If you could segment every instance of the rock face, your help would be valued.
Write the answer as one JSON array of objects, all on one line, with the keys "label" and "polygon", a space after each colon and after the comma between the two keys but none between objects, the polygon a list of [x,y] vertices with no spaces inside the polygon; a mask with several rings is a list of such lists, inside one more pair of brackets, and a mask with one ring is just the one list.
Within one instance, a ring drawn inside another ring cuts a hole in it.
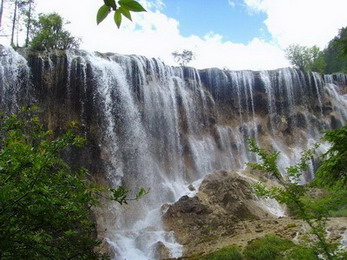
[{"label": "rock face", "polygon": [[[301,240],[306,241],[308,233],[309,227],[305,222],[299,219],[290,217],[280,217],[273,215],[268,211],[266,206],[258,201],[253,192],[251,185],[255,183],[255,176],[242,174],[242,178],[238,173],[221,171],[208,175],[202,183],[198,193],[194,197],[184,196],[180,198],[177,202],[169,206],[164,209],[163,219],[167,229],[174,233],[179,243],[183,245],[183,259],[194,256],[205,255],[227,246],[234,245],[243,248],[252,240],[264,237],[266,235],[275,235],[299,244]],[[341,217],[339,218],[330,218],[327,222],[327,238],[329,242],[340,244],[342,248],[346,248],[347,224],[347,217]],[[274,185],[271,180],[268,180],[268,184]],[[167,259],[163,257],[159,259]]]},{"label": "rock face", "polygon": [[228,172],[222,171],[207,176],[203,182],[196,196],[192,197],[184,196],[168,208],[163,218],[167,228],[174,231],[178,242],[184,245],[185,254],[190,255],[198,252],[203,249],[206,250],[206,242],[210,246],[223,237],[228,237],[238,234],[242,228],[242,221],[256,220],[275,217],[258,204],[250,183],[250,181],[240,176],[235,172]]},{"label": "rock face", "polygon": [[[142,187],[151,189],[150,193],[140,201],[121,207],[108,202],[96,211],[99,235],[116,259],[157,259],[159,250],[165,255],[166,248],[172,257],[181,255],[181,246],[176,243],[172,233],[164,231],[159,208],[164,204],[173,203],[186,194],[193,192],[194,188],[190,186],[210,173],[221,171],[231,171],[243,168],[246,162],[256,158],[247,151],[247,137],[253,137],[264,146],[281,152],[281,168],[298,159],[301,151],[320,138],[322,130],[339,127],[347,121],[347,102],[345,97],[347,86],[347,76],[343,74],[331,75],[321,75],[317,73],[307,73],[291,68],[286,68],[270,71],[224,71],[217,69],[197,70],[193,68],[167,66],[160,61],[139,56],[128,56],[77,51],[32,53],[22,49],[22,56],[11,49],[0,46],[2,55],[0,59],[0,109],[6,112],[14,111],[23,105],[39,105],[43,110],[43,118],[48,128],[59,134],[71,120],[80,122],[82,133],[89,141],[85,150],[66,156],[74,167],[84,166],[88,168],[97,182],[113,186],[121,184],[134,191]],[[212,232],[209,226],[221,226],[231,232],[232,227],[227,227],[227,223],[233,223],[241,218],[252,219],[263,216],[256,206],[249,185],[240,178],[222,176],[214,180],[206,181],[201,188],[201,195],[194,199],[182,198],[177,214],[198,218],[194,220],[186,217],[186,221],[200,221],[207,233]],[[304,179],[310,180],[314,170],[313,166]],[[179,219],[174,210],[170,210],[173,219]],[[211,195],[212,188],[220,192]],[[228,193],[229,189],[238,191]],[[188,240],[182,236],[181,241]],[[214,218],[211,211],[217,214]]]}]

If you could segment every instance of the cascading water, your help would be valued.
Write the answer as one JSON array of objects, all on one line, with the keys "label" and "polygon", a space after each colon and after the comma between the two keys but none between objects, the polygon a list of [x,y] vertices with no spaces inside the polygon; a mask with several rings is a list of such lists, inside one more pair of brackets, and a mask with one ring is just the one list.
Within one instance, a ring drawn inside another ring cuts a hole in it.
[{"label": "cascading water", "polygon": [[[28,55],[29,68],[25,59],[11,49],[6,49],[8,55],[1,58],[0,76],[1,108],[10,111],[14,105],[18,107],[32,85],[31,93],[38,101],[39,105],[53,113],[62,113],[65,108],[67,116],[66,120],[78,119],[86,130],[86,136],[92,136],[97,151],[93,163],[100,166],[104,175],[110,184],[116,186],[121,184],[135,192],[139,187],[150,188],[150,193],[141,199],[122,206],[106,203],[97,217],[100,231],[115,259],[161,259],[160,251],[166,248],[172,258],[182,255],[182,246],[175,241],[173,233],[165,230],[161,218],[167,204],[175,202],[184,194],[193,195],[194,191],[187,189],[191,183],[197,189],[205,175],[221,170],[236,170],[245,168],[245,163],[253,158],[247,148],[247,138],[252,137],[267,147],[281,151],[280,166],[282,170],[300,157],[300,152],[319,138],[323,129],[340,126],[347,121],[347,102],[344,88],[347,84],[347,76],[342,74],[322,76],[316,73],[306,73],[290,68],[262,72],[242,71],[224,71],[217,69],[196,70],[192,68],[167,66],[158,60],[135,56],[125,56],[110,54],[100,54],[77,51],[56,54],[48,53],[42,56]],[[273,214],[280,211],[276,205],[265,204]],[[55,124],[51,115],[48,120],[52,127],[58,127],[60,122]],[[304,177],[308,180],[312,178],[313,170]]]},{"label": "cascading water", "polygon": [[0,110],[11,112],[17,110],[19,104],[23,103],[27,104],[28,99],[24,98],[30,96],[29,71],[30,71],[25,58],[20,55],[11,48],[7,48],[0,45]]}]

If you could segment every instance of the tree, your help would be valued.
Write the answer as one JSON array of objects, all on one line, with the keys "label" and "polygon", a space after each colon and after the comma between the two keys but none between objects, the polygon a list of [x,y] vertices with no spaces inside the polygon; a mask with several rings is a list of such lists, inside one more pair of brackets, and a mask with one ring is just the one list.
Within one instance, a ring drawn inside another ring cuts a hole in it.
[{"label": "tree", "polygon": [[94,251],[94,247],[100,243],[91,237],[95,227],[92,221],[90,207],[97,204],[92,187],[88,187],[85,170],[74,171],[60,158],[60,153],[72,146],[81,146],[84,141],[74,133],[74,127],[70,128],[67,132],[58,138],[54,138],[52,132],[44,130],[43,125],[39,122],[36,109],[24,108],[20,113],[1,117],[0,156],[0,259],[95,259],[100,255]]},{"label": "tree", "polygon": [[340,28],[338,36],[334,38],[334,40],[338,46],[338,47],[340,50],[342,55],[346,57],[345,58],[347,57],[347,27]]},{"label": "tree", "polygon": [[16,26],[17,18],[18,2],[19,4],[18,0],[15,0],[14,7],[14,11],[12,19],[12,24],[11,35],[11,39],[10,41],[12,46],[14,46],[14,35]]},{"label": "tree", "polygon": [[[52,132],[45,130],[39,119],[37,108],[23,108],[20,113],[0,117],[0,259],[98,259],[104,256],[96,251],[95,247],[101,242],[93,238],[95,228],[91,208],[98,205],[98,198],[101,196],[123,204],[129,200],[127,196],[128,190],[123,187],[113,188],[108,188],[96,185],[87,180],[88,172],[84,169],[73,171],[60,155],[73,147],[80,147],[85,143],[85,139],[77,135],[76,123],[72,123],[68,130],[59,137],[55,137]],[[134,199],[138,199],[148,192],[141,188]]]},{"label": "tree", "polygon": [[325,60],[327,64],[326,68],[325,73],[329,73],[340,72],[346,73],[347,71],[347,27],[346,27],[339,29],[339,34],[330,41],[327,48],[324,50]]},{"label": "tree", "polygon": [[186,66],[194,57],[194,55],[192,51],[188,50],[184,50],[180,53],[176,51],[172,53],[173,56],[175,61],[181,66]]},{"label": "tree", "polygon": [[24,11],[24,13],[26,17],[26,34],[25,47],[28,47],[29,45],[30,32],[32,31],[32,27],[31,29],[32,24],[33,16],[32,18],[33,8],[34,0],[28,0],[26,4],[27,4],[28,8],[28,9]]},{"label": "tree", "polygon": [[312,46],[314,47],[309,48],[310,58],[311,61],[308,66],[306,70],[308,71],[312,71],[322,73],[324,73],[326,65],[324,54],[317,46]]},{"label": "tree", "polygon": [[[22,19],[21,21],[21,16],[20,14],[25,12],[25,9],[27,5],[33,1],[34,0],[15,0],[14,3],[14,8],[12,20],[11,39],[11,45],[14,46],[15,46],[14,39],[15,33],[17,30],[17,35],[18,37],[19,26],[21,25]],[[18,38],[17,41],[16,45],[18,46]]]},{"label": "tree", "polygon": [[321,52],[317,46],[314,46],[310,48],[309,48],[305,46],[302,46],[295,44],[289,46],[286,50],[286,56],[290,63],[295,66],[304,71],[314,71],[322,73],[324,72],[325,66],[324,55],[322,51]]},{"label": "tree", "polygon": [[120,27],[122,20],[122,16],[126,17],[127,19],[132,20],[131,13],[129,12],[141,12],[146,11],[141,4],[136,1],[132,0],[119,0],[116,4],[116,0],[104,0],[104,5],[101,6],[98,11],[96,21],[97,19],[97,24],[101,23],[113,10],[114,12],[114,20],[118,28]]},{"label": "tree", "polygon": [[4,0],[1,0],[0,5],[0,30],[2,26],[2,20],[3,12],[4,4]]},{"label": "tree", "polygon": [[33,38],[30,44],[30,48],[35,50],[56,49],[61,49],[63,50],[71,48],[79,48],[79,40],[72,36],[70,32],[64,30],[63,25],[66,24],[63,19],[59,14],[55,13],[50,14],[40,14],[37,21],[33,21],[34,27],[34,33]]}]

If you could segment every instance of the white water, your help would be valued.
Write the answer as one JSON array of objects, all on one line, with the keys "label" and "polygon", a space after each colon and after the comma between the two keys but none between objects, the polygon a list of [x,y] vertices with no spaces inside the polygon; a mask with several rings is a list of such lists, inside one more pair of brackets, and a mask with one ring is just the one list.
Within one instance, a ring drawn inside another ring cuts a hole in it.
[{"label": "white water", "polygon": [[10,112],[18,109],[18,104],[21,103],[20,97],[24,94],[28,99],[30,95],[29,74],[30,76],[29,69],[26,59],[20,55],[11,48],[5,47],[0,44],[0,108],[4,111]]},{"label": "white water", "polygon": [[[77,63],[81,64],[81,100],[68,100],[70,105],[74,102],[81,102],[81,121],[84,122],[87,111],[84,106],[88,82],[91,80],[94,92],[92,102],[98,110],[94,111],[98,129],[101,134],[99,142],[102,160],[110,183],[115,186],[121,184],[134,191],[140,187],[151,188],[150,193],[140,200],[124,206],[108,205],[104,207],[106,228],[105,238],[114,254],[114,259],[159,259],[157,248],[163,245],[170,251],[171,257],[179,257],[182,253],[182,246],[175,241],[173,232],[165,231],[161,218],[167,204],[173,203],[184,195],[194,196],[205,176],[219,170],[233,170],[242,169],[247,161],[257,159],[247,151],[247,137],[252,137],[276,150],[281,151],[279,164],[284,175],[286,167],[299,159],[301,151],[308,148],[318,139],[323,128],[330,125],[330,117],[324,114],[323,107],[327,100],[331,101],[335,118],[342,123],[347,121],[347,97],[340,93],[336,81],[346,81],[345,76],[325,76],[324,80],[319,74],[306,74],[289,68],[273,71],[253,72],[249,71],[225,72],[215,69],[200,71],[190,68],[177,68],[166,66],[160,61],[137,56],[101,55],[91,53],[70,51],[67,57],[68,78],[67,83],[67,96],[70,97],[74,87],[73,81]],[[9,56],[1,59],[0,74],[2,108],[18,104],[17,93],[23,90],[20,74],[24,74],[28,82],[29,71],[24,58],[9,49]],[[270,212],[278,216],[283,216],[283,209],[273,200],[260,201]],[[256,94],[265,96],[265,111],[258,111]],[[287,135],[292,135],[293,139],[290,145],[284,141]],[[263,84],[264,92],[259,94],[256,89],[262,87],[255,84]],[[49,67],[52,71],[56,65],[51,58]],[[306,174],[307,179],[312,178],[313,168]],[[191,183],[196,190],[188,190]]]}]

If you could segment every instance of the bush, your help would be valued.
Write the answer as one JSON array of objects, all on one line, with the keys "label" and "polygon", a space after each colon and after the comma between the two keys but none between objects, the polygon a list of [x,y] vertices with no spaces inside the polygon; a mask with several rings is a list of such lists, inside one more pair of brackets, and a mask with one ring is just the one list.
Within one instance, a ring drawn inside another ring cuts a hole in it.
[{"label": "bush", "polygon": [[343,205],[343,206],[340,207],[342,208],[332,211],[330,211],[329,214],[330,217],[347,217],[347,205]]},{"label": "bush", "polygon": [[294,246],[293,242],[281,238],[276,236],[270,235],[266,235],[265,237],[251,241],[244,250],[244,254],[246,259],[253,260],[268,260],[283,259],[285,254],[283,253]]},{"label": "bush", "polygon": [[316,254],[313,249],[301,247],[299,246],[294,246],[292,249],[287,251],[284,260],[297,260],[301,259],[308,260],[318,260],[320,259]]}]

